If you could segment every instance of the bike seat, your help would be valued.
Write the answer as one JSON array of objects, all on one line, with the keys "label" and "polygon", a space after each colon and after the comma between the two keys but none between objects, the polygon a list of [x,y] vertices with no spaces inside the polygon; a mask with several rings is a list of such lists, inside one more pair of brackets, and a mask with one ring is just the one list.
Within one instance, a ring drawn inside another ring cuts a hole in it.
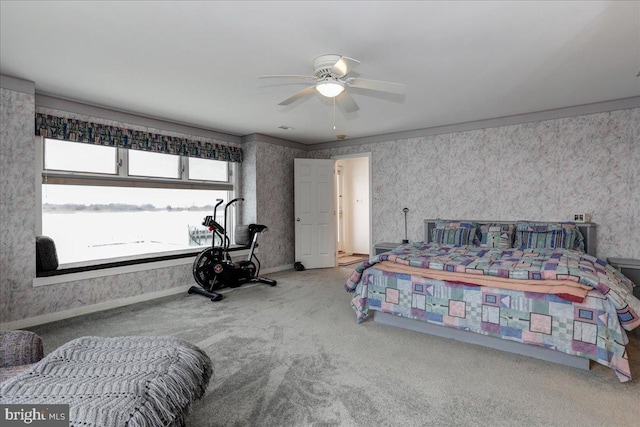
[{"label": "bike seat", "polygon": [[259,233],[264,232],[268,230],[268,227],[264,225],[256,224],[250,224],[248,227],[249,231],[252,233]]}]

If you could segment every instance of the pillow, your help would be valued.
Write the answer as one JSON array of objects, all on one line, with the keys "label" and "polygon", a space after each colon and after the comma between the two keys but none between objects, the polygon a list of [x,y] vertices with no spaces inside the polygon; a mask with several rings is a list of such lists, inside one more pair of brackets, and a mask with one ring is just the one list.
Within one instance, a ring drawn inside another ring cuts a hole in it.
[{"label": "pillow", "polygon": [[455,245],[472,245],[477,243],[476,232],[477,228],[477,224],[474,223],[453,221],[437,220],[434,228],[432,231],[432,240],[434,243]]},{"label": "pillow", "polygon": [[583,237],[576,225],[571,222],[549,223],[525,222],[518,222],[516,225],[516,241],[513,247],[522,248],[554,248],[577,249],[584,251],[584,242]]},{"label": "pillow", "polygon": [[516,226],[516,224],[484,224],[479,227],[480,233],[480,242],[479,246],[484,247],[506,249],[511,248],[513,243]]}]

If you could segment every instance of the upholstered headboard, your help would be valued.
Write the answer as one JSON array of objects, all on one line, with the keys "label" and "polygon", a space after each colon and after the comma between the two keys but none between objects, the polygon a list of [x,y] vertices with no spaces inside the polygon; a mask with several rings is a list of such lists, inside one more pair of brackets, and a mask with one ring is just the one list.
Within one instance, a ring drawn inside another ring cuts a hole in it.
[{"label": "upholstered headboard", "polygon": [[[577,228],[578,227],[584,238],[584,242],[585,252],[593,256],[596,256],[596,223],[576,223]],[[428,242],[432,242],[432,231],[435,227],[436,219],[424,219],[424,226],[425,236],[424,241]],[[485,220],[481,221],[471,220],[459,220],[462,222],[470,222],[480,224],[512,224],[518,221],[499,221]],[[526,221],[529,222],[536,222],[534,221]]]}]

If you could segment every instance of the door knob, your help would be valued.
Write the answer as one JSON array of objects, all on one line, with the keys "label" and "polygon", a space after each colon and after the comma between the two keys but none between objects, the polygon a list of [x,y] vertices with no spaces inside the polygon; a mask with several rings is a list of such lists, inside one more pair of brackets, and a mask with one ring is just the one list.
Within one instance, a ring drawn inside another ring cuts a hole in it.
[{"label": "door knob", "polygon": [[296,221],[299,222],[302,220],[299,218],[297,218]]}]

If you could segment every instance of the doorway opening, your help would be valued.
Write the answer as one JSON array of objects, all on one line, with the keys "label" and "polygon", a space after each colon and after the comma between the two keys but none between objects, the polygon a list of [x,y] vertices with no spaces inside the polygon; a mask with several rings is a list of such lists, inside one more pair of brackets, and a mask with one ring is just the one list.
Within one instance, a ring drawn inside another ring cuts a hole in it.
[{"label": "doorway opening", "polygon": [[336,187],[337,229],[338,265],[342,266],[360,263],[371,255],[371,206],[372,202],[371,191],[371,176],[370,171],[371,153],[360,153],[354,155],[333,157],[336,161]]}]

